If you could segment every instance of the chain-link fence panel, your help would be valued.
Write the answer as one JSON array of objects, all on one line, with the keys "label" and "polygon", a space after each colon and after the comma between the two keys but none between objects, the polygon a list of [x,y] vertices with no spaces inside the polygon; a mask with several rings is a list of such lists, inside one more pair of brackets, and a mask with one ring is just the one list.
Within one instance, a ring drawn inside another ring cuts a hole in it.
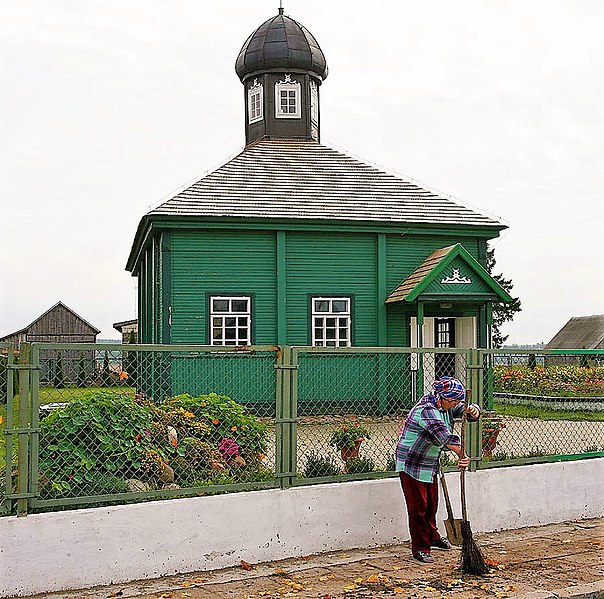
[{"label": "chain-link fence panel", "polygon": [[275,457],[276,348],[210,348],[197,346],[91,345],[32,344],[33,354],[39,367],[35,395],[40,398],[36,416],[39,420],[39,435],[34,444],[34,490],[38,497],[33,506],[80,504],[149,497],[213,493],[227,490],[276,486]]},{"label": "chain-link fence panel", "polygon": [[0,343],[0,515],[5,515],[9,513],[7,497],[15,490],[14,486],[16,477],[17,461],[17,445],[15,436],[10,432],[13,428],[13,422],[15,415],[14,405],[18,398],[18,378],[15,372],[10,368],[14,363],[14,353],[12,344]]},{"label": "chain-link fence panel", "polygon": [[482,353],[485,379],[483,404],[486,409],[481,419],[483,463],[561,456],[604,453],[604,350],[570,350],[566,353],[560,350],[544,351],[532,350],[509,352],[502,350]]},{"label": "chain-link fence panel", "polygon": [[405,416],[420,397],[431,389],[432,382],[440,376],[456,376],[466,382],[466,354],[461,351],[418,350],[397,348],[295,348],[297,367],[297,462],[298,480],[339,477],[343,475],[361,475],[374,476],[395,470],[394,451]]}]

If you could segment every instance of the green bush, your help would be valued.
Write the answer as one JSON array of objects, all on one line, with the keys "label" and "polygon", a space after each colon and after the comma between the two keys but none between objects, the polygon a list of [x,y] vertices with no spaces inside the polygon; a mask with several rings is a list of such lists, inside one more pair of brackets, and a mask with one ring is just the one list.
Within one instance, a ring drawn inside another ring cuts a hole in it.
[{"label": "green bush", "polygon": [[234,482],[254,482],[274,479],[274,473],[261,465],[266,447],[266,426],[229,397],[212,394],[194,398],[188,395],[177,396],[156,405],[149,401],[132,399],[127,393],[100,392],[75,399],[67,407],[53,412],[40,423],[40,484],[43,497],[82,496],[126,492],[128,479],[140,479],[152,488],[159,489],[172,481],[181,486],[203,486],[216,483],[211,481],[222,479]]},{"label": "green bush", "polygon": [[372,472],[376,470],[375,462],[369,458],[350,458],[346,463],[346,472],[349,474],[354,474]]},{"label": "green bush", "polygon": [[336,476],[341,473],[339,468],[332,457],[325,457],[314,451],[309,453],[303,474],[305,478],[312,478],[330,476]]}]

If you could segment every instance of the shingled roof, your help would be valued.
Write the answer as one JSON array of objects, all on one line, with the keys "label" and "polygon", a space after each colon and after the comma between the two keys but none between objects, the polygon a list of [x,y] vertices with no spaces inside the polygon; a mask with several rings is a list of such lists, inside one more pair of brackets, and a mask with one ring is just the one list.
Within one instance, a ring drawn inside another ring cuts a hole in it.
[{"label": "shingled roof", "polygon": [[571,318],[564,326],[545,347],[545,349],[579,349],[583,348],[590,349],[604,348],[604,314],[600,315],[595,315],[575,317]]},{"label": "shingled roof", "polygon": [[236,157],[148,213],[152,215],[252,218],[307,219],[483,226],[499,230],[505,228],[503,224],[444,197],[313,141],[283,140],[262,140],[248,146]]}]

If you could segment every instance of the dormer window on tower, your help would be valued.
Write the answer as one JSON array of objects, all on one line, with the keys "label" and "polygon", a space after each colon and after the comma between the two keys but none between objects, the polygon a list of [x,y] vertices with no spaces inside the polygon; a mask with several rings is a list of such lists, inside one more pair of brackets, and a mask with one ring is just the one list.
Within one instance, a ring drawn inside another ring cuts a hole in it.
[{"label": "dormer window on tower", "polygon": [[259,83],[257,79],[254,79],[254,83],[248,90],[248,119],[250,124],[263,120],[263,87],[262,83]]},{"label": "dormer window on tower", "polygon": [[279,81],[275,84],[276,114],[276,118],[301,118],[301,87],[299,82],[291,79],[291,75],[286,74],[284,80]]}]

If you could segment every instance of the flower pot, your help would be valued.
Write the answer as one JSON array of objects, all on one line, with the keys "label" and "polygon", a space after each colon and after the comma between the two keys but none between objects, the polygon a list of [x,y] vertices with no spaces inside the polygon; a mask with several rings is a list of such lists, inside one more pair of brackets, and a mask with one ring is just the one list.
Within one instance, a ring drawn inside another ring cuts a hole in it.
[{"label": "flower pot", "polygon": [[341,459],[345,462],[352,458],[358,457],[359,453],[359,449],[362,442],[364,438],[360,438],[355,440],[355,448],[342,447],[340,451],[341,451]]},{"label": "flower pot", "polygon": [[483,433],[482,446],[483,457],[492,458],[492,453],[495,448],[497,443],[497,439],[501,429],[499,428],[493,429],[492,427],[487,429],[483,429]]}]

